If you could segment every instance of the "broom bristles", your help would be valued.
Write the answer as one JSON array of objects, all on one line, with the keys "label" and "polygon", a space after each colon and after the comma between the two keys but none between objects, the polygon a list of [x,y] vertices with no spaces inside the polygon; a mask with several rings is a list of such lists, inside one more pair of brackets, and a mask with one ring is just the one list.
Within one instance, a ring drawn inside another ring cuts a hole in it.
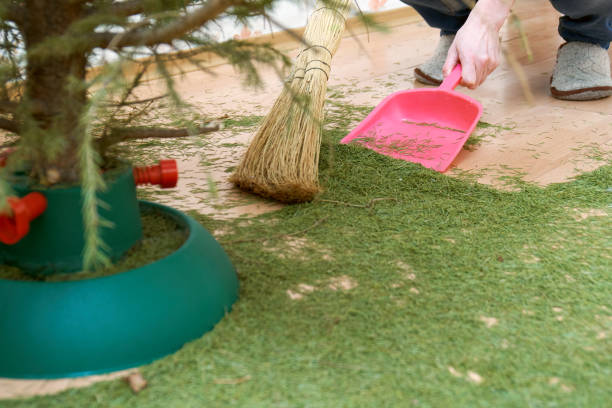
[{"label": "broom bristles", "polygon": [[304,46],[297,57],[292,70],[281,93],[268,114],[263,121],[241,162],[230,180],[241,189],[283,202],[292,203],[311,201],[320,190],[318,179],[318,168],[324,105],[331,60],[337,49],[343,32],[351,0],[327,0],[318,2],[307,23],[304,35]]}]

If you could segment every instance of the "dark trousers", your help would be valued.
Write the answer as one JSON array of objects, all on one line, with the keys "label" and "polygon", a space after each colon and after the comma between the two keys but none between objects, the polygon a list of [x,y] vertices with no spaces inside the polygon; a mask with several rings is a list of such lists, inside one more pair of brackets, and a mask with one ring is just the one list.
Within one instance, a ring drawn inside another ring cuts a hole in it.
[{"label": "dark trousers", "polygon": [[[578,41],[597,44],[607,49],[612,41],[612,0],[550,0],[553,7],[563,14],[559,22],[558,30],[561,37],[567,41]],[[465,22],[470,11],[469,7],[461,0],[401,0],[415,9],[431,27],[440,29],[442,35],[455,34]]]}]

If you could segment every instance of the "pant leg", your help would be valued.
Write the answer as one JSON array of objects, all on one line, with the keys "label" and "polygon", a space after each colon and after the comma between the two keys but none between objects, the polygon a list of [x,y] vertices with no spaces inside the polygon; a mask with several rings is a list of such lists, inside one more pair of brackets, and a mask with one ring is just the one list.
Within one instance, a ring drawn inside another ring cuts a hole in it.
[{"label": "pant leg", "polygon": [[612,40],[612,0],[550,0],[552,5],[560,12],[565,15],[560,18],[559,27],[559,34],[567,41],[578,41],[596,44],[608,49]]},{"label": "pant leg", "polygon": [[431,27],[441,29],[441,35],[455,34],[465,22],[471,9],[461,0],[400,0],[415,9]]}]

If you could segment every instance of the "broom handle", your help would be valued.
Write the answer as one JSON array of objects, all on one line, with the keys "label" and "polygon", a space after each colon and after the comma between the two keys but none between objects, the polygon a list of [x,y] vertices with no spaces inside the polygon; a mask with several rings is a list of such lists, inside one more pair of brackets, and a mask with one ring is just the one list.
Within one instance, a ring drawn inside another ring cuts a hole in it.
[{"label": "broom handle", "polygon": [[[311,12],[306,25],[304,33],[304,41],[308,44],[310,40],[316,40],[318,33],[317,34],[318,29],[317,25],[320,24],[319,19],[328,18],[332,18],[340,27],[329,27],[330,29],[324,34],[329,34],[324,39],[328,41],[328,46],[332,44],[336,46],[329,52],[333,55],[337,48],[338,42],[334,40],[332,32],[336,34],[339,38],[344,30],[346,21],[352,0],[328,0],[324,1],[320,0],[315,4],[315,9]],[[331,14],[326,12],[323,18],[324,10],[330,10]],[[337,29],[338,31],[330,30],[333,28]],[[321,45],[314,43],[313,46]]]},{"label": "broom handle", "polygon": [[338,0],[320,1],[316,3],[314,11],[310,15],[304,33],[303,39],[305,44],[300,51],[297,57],[293,72],[289,79],[300,79],[304,78],[307,72],[314,70],[322,71],[328,79],[331,66],[331,60],[338,48],[345,26],[346,21],[352,0]]}]

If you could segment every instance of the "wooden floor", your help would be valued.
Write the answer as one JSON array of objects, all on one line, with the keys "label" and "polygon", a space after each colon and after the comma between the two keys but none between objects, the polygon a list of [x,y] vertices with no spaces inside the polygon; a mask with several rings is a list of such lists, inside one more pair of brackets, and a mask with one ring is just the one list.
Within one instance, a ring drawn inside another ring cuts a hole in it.
[{"label": "wooden floor", "polygon": [[[522,92],[521,82],[506,60],[477,91],[460,90],[481,102],[484,107],[483,121],[508,127],[488,138],[474,151],[463,151],[453,164],[455,170],[476,172],[483,183],[498,184],[500,176],[522,174],[524,179],[541,184],[560,182],[609,162],[612,157],[612,99],[588,102],[568,102],[556,100],[549,96],[548,87],[555,60],[556,50],[562,41],[555,32],[558,16],[546,0],[518,0],[515,9],[528,35],[529,43],[533,51],[533,61],[528,61],[517,31],[508,25],[502,31],[503,47],[520,61],[535,99],[533,105],[528,104]],[[385,23],[392,28],[389,33],[368,32],[355,26],[343,41],[333,61],[330,87],[347,91],[346,101],[355,104],[374,106],[385,96],[395,91],[420,86],[414,82],[413,68],[431,56],[439,34],[428,28],[410,8],[384,13]],[[178,195],[164,195],[159,200],[184,210],[193,209],[219,217],[231,217],[246,213],[253,214],[278,208],[278,204],[257,200],[249,204],[224,210],[215,209],[215,204],[225,204],[244,198],[244,194],[235,190],[227,180],[229,167],[236,166],[253,132],[234,134],[221,132],[211,137],[205,156],[216,159],[212,167],[202,167],[200,155],[180,157],[181,177]],[[212,116],[227,114],[231,116],[265,115],[280,92],[280,80],[273,71],[261,71],[266,88],[257,90],[244,87],[239,75],[229,66],[212,59],[209,64],[215,76],[193,71],[176,80],[178,91],[185,98]],[[57,392],[70,387],[86,385],[94,381],[111,378],[98,376],[94,378],[47,381],[16,381],[0,379],[0,399]],[[211,201],[207,193],[193,194],[197,189],[206,190],[209,174],[218,182],[219,197]],[[293,56],[298,44],[285,36],[277,34],[275,41]],[[153,95],[163,93],[160,80],[150,80],[144,94]]]}]

